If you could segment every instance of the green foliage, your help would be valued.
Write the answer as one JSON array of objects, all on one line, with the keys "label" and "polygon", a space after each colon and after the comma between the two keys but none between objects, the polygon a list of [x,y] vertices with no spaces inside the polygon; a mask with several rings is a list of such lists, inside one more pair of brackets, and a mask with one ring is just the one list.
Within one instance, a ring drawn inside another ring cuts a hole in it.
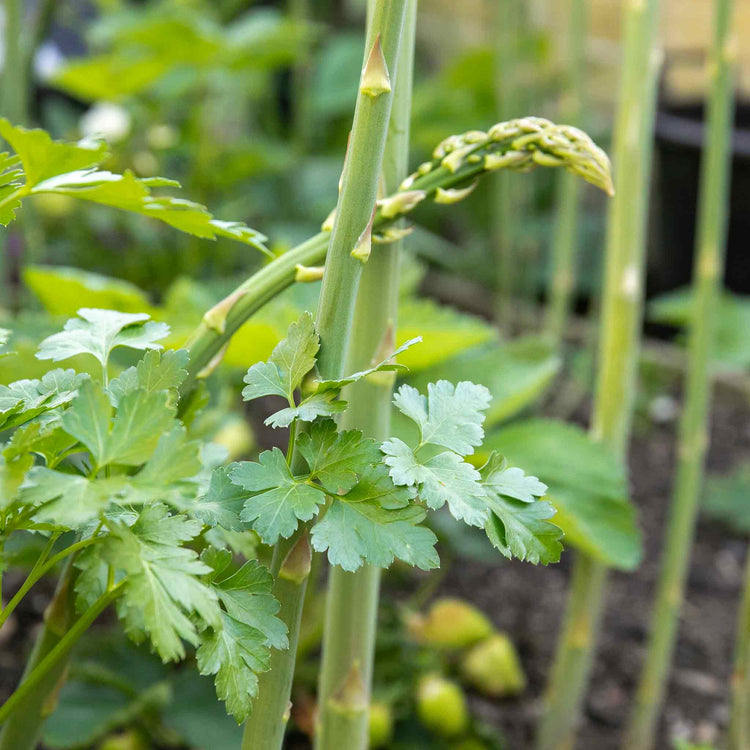
[{"label": "green foliage", "polygon": [[194,236],[210,239],[225,237],[250,245],[264,252],[268,252],[263,244],[265,238],[244,224],[216,220],[202,205],[180,198],[153,195],[150,189],[161,187],[179,187],[179,183],[162,178],[139,178],[129,171],[119,174],[97,169],[108,155],[106,145],[100,142],[82,141],[76,144],[53,141],[45,131],[37,129],[33,130],[13,126],[6,119],[0,119],[0,134],[14,149],[23,168],[18,170],[16,162],[5,153],[0,156],[0,170],[6,169],[0,176],[0,223],[7,226],[15,217],[15,211],[21,204],[21,199],[27,195],[54,194],[78,198],[155,218]]},{"label": "green foliage", "polygon": [[496,450],[515,463],[534,466],[539,476],[549,487],[549,499],[557,510],[555,522],[564,531],[567,542],[611,566],[631,571],[638,565],[642,554],[640,534],[636,525],[636,511],[629,501],[624,467],[602,446],[589,438],[585,432],[576,426],[552,420],[534,419],[508,426],[488,436],[484,447]]},{"label": "green foliage", "polygon": [[704,499],[701,510],[706,517],[720,521],[738,533],[746,535],[750,533],[750,504],[748,500],[750,493],[750,462],[745,462],[736,467],[733,471],[725,476],[712,476],[707,483]]},{"label": "green foliage", "polygon": [[[750,299],[724,291],[719,300],[711,354],[721,368],[725,369],[745,371],[750,367]],[[665,294],[650,302],[648,308],[648,317],[651,321],[684,329],[689,325],[693,299],[692,291],[688,288]]]}]

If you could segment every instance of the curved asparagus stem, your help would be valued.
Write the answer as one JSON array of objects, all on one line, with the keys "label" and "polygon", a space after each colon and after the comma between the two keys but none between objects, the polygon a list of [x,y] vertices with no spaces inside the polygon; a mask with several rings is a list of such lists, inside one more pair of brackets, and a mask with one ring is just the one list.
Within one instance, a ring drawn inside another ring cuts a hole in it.
[{"label": "curved asparagus stem", "polygon": [[[372,219],[375,210],[378,184],[392,103],[391,74],[395,75],[406,6],[406,0],[384,0],[375,6],[366,46],[367,50],[341,184],[341,190],[332,232],[320,296],[316,325],[321,342],[318,369],[323,378],[334,379],[343,376],[348,351],[355,303],[363,261],[367,259],[372,238]],[[252,715],[246,724],[243,739],[243,750],[276,750],[282,746],[294,667],[297,638],[310,566],[310,547],[305,543],[305,561],[291,568],[301,571],[294,575],[285,575],[286,562],[275,579],[274,594],[280,602],[282,616],[286,614],[290,637],[290,651],[273,653],[270,670],[261,676],[257,701]],[[306,525],[300,525],[300,540],[290,555],[307,539]],[[281,557],[277,546],[275,558]]]},{"label": "curved asparagus stem", "polygon": [[712,82],[708,115],[706,150],[703,158],[700,191],[697,242],[694,265],[694,296],[690,327],[689,356],[684,408],[680,424],[678,443],[678,463],[660,574],[651,622],[649,643],[624,746],[630,750],[647,750],[654,746],[656,730],[675,644],[704,472],[705,455],[708,447],[708,424],[711,394],[711,347],[714,339],[717,307],[723,272],[726,241],[733,113],[733,73],[734,52],[731,46],[732,1],[716,0],[713,45],[708,63]]},{"label": "curved asparagus stem", "polygon": [[[625,5],[625,34],[624,67],[614,134],[614,149],[619,191],[611,205],[608,219],[605,279],[596,389],[591,434],[624,461],[629,438],[642,310],[642,279],[644,267],[645,239],[658,71],[662,56],[653,52],[657,0],[632,0]],[[576,561],[573,587],[569,596],[565,625],[560,638],[546,697],[546,705],[536,744],[537,750],[549,750],[572,747],[593,661],[606,593],[607,568],[581,553]]]},{"label": "curved asparagus stem", "polygon": [[[330,569],[319,690],[319,721],[315,741],[316,750],[366,750],[380,580],[380,569],[365,565],[353,574],[334,566]],[[398,304],[399,241],[377,249],[364,268],[355,309],[352,340],[347,367],[347,371],[359,371],[382,359],[393,347]],[[408,0],[393,105],[383,168],[386,190],[395,188],[404,179],[407,170],[414,46],[417,0]],[[342,419],[342,427],[361,429],[368,436],[381,440],[388,438],[393,381],[372,383],[365,380],[348,387],[346,397],[349,407]]]}]

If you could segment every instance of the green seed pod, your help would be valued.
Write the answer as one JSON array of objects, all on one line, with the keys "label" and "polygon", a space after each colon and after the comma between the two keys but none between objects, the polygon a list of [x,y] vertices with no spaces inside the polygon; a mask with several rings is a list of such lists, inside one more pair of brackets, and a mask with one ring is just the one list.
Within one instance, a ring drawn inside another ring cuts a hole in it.
[{"label": "green seed pod", "polygon": [[516,651],[511,641],[505,634],[496,633],[474,646],[464,657],[461,664],[462,674],[469,683],[483,694],[493,697],[518,694],[526,687],[526,678]]},{"label": "green seed pod", "polygon": [[493,631],[493,626],[483,613],[468,602],[454,598],[443,598],[435,601],[426,616],[415,614],[408,618],[407,627],[412,635],[418,642],[443,649],[452,650],[464,649],[488,637]]},{"label": "green seed pod", "polygon": [[465,696],[458,684],[437,674],[430,674],[423,677],[419,683],[417,693],[417,713],[421,722],[426,728],[443,737],[455,737],[466,731],[469,723],[469,716]]},{"label": "green seed pod", "polygon": [[380,701],[375,701],[371,703],[369,710],[369,747],[373,750],[388,746],[392,738],[393,732],[393,717],[390,707],[387,703]]}]

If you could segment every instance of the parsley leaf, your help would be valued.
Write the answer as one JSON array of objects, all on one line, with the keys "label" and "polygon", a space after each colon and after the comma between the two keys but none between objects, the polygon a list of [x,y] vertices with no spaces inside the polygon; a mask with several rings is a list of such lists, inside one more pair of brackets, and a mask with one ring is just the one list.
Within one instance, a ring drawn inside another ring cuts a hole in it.
[{"label": "parsley leaf", "polygon": [[110,523],[110,537],[101,552],[106,563],[126,575],[123,593],[117,604],[118,613],[131,637],[138,642],[147,636],[164,662],[184,658],[185,651],[182,639],[196,645],[201,641],[191,616],[197,615],[210,626],[219,628],[221,620],[217,594],[200,579],[212,569],[199,560],[194,550],[181,546],[201,533],[201,523],[181,515],[169,515],[166,506],[155,504],[145,507],[132,527],[119,523]]},{"label": "parsley leaf", "polygon": [[298,406],[285,408],[271,415],[265,420],[265,424],[274,428],[287,427],[295,420],[311,422],[320,417],[331,417],[338,413],[345,411],[347,407],[347,402],[336,399],[337,391],[329,391],[321,393],[317,393],[303,400]]},{"label": "parsley leaf", "polygon": [[548,486],[535,477],[527,474],[521,469],[517,467],[509,467],[506,461],[494,452],[483,469],[483,486],[493,493],[507,496],[528,503],[534,502],[538,498],[544,497],[548,490]]},{"label": "parsley leaf", "polygon": [[141,313],[134,314],[89,308],[81,308],[78,312],[79,318],[73,318],[67,321],[62,332],[51,335],[42,342],[36,355],[38,359],[60,361],[79,354],[90,354],[96,357],[102,365],[106,368],[111,351],[118,346],[141,350],[153,348],[162,348],[156,342],[169,334],[169,327],[165,324],[151,321],[149,314]]},{"label": "parsley leaf", "polygon": [[202,635],[202,642],[196,653],[199,670],[203,675],[216,675],[215,681],[218,697],[226,701],[227,709],[239,723],[245,721],[252,711],[252,699],[257,696],[257,674],[266,671],[270,665],[270,648],[288,649],[287,628],[276,616],[280,606],[271,594],[272,578],[269,572],[256,561],[249,561],[233,574],[229,568],[231,554],[209,550],[201,558],[215,569],[210,581],[222,606],[220,626],[211,628]]},{"label": "parsley leaf", "polygon": [[325,502],[325,495],[322,490],[292,475],[283,454],[278,448],[260,454],[258,463],[246,462],[237,464],[229,471],[232,482],[255,494],[246,500],[241,515],[241,520],[250,524],[266,544],[273,544],[281,537],[288,538],[296,530],[299,520],[308,521],[318,513],[319,505]]},{"label": "parsley leaf", "polygon": [[118,378],[114,379],[109,383],[108,392],[113,405],[117,406],[123,396],[139,387],[150,393],[166,390],[174,391],[180,386],[187,376],[188,351],[184,350],[162,352],[156,349],[148,349],[142,359],[134,366],[123,371]]},{"label": "parsley leaf", "polygon": [[484,433],[482,427],[484,416],[482,411],[487,409],[491,401],[491,395],[486,387],[463,380],[455,386],[447,381],[442,380],[428,385],[428,397],[423,396],[417,389],[407,385],[401,386],[394,397],[394,403],[402,413],[416,423],[420,431],[420,445],[430,444],[441,446],[463,456],[473,453],[473,448],[481,444]]},{"label": "parsley leaf", "polygon": [[390,474],[395,484],[418,488],[419,496],[429,507],[436,510],[441,508],[447,501],[451,514],[456,518],[474,526],[484,526],[487,514],[484,491],[479,482],[480,475],[477,470],[454,453],[444,451],[424,461],[419,460],[412,449],[401,440],[394,438],[383,443],[381,449],[386,456],[384,461],[390,468]]},{"label": "parsley leaf", "polygon": [[328,551],[329,562],[348,571],[355,571],[364,563],[380,567],[388,567],[396,557],[423,570],[429,570],[439,566],[439,560],[434,547],[437,540],[432,531],[418,525],[425,517],[425,511],[417,505],[399,509],[386,509],[373,501],[347,502],[345,496],[335,500],[322,519],[313,527],[311,535],[313,548],[320,552]]},{"label": "parsley leaf", "polygon": [[363,437],[362,433],[356,430],[338,431],[334,422],[326,420],[313,423],[309,432],[302,433],[297,440],[297,448],[307,462],[312,478],[317,479],[328,493],[334,495],[347,493],[357,483],[359,475],[363,474],[369,466],[380,461],[381,455],[376,441]]},{"label": "parsley leaf", "polygon": [[240,514],[243,508],[247,494],[245,490],[231,481],[228,467],[219,467],[212,472],[208,489],[191,508],[192,513],[206,525],[212,527],[218,526],[231,531],[242,531],[245,527],[240,521]]},{"label": "parsley leaf", "polygon": [[242,394],[245,401],[268,395],[279,395],[286,398],[290,404],[294,404],[294,392],[300,385],[306,374],[314,367],[319,346],[319,339],[314,327],[312,315],[306,312],[301,318],[290,326],[286,338],[275,347],[268,361],[255,364],[248,371],[244,380],[247,385]]}]

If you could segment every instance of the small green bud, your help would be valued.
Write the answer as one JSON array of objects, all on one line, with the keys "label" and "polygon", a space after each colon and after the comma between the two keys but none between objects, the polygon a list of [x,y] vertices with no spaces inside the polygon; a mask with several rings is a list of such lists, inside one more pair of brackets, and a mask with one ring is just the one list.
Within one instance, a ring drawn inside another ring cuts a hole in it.
[{"label": "small green bud", "polygon": [[464,657],[461,664],[462,674],[471,685],[487,696],[496,697],[519,694],[526,687],[526,678],[518,656],[513,644],[505,634],[496,633],[474,646]]},{"label": "small green bud", "polygon": [[234,306],[248,291],[241,287],[222,300],[204,314],[203,321],[207,327],[221,334],[225,332],[227,316]]},{"label": "small green bud", "polygon": [[327,232],[331,232],[333,228],[336,214],[336,209],[334,208],[323,223],[321,227],[322,231]]},{"label": "small green bud", "polygon": [[324,266],[317,266],[311,267],[300,264],[295,265],[295,282],[306,283],[318,281],[323,278]]},{"label": "small green bud", "polygon": [[452,151],[442,159],[441,164],[455,174],[463,164],[468,155],[475,149],[475,144],[470,144]]},{"label": "small green bud", "polygon": [[393,717],[390,707],[387,703],[380,701],[371,702],[369,709],[369,747],[374,750],[388,746],[393,736]]},{"label": "small green bud", "polygon": [[389,73],[381,44],[380,34],[378,34],[373,45],[362,73],[360,85],[360,91],[371,98],[375,98],[392,90]]},{"label": "small green bud", "polygon": [[437,204],[451,204],[458,203],[472,193],[478,184],[478,180],[475,180],[472,184],[465,188],[459,189],[445,189],[438,187],[434,199]]},{"label": "small green bud", "polygon": [[418,684],[417,695],[417,713],[420,720],[426,728],[443,737],[454,737],[466,731],[469,723],[469,715],[465,696],[458,684],[437,674],[430,674],[423,677]]},{"label": "small green bud", "polygon": [[483,613],[468,602],[455,598],[443,598],[435,601],[427,615],[412,614],[407,620],[407,626],[412,635],[418,642],[443,649],[452,650],[464,649],[488,637],[493,631],[493,626]]},{"label": "small green bud", "polygon": [[381,216],[386,219],[396,218],[409,212],[415,208],[426,196],[425,191],[419,190],[398,192],[390,197],[378,201],[378,207],[380,208]]},{"label": "small green bud", "polygon": [[375,214],[377,209],[374,207],[371,217],[367,225],[359,237],[355,246],[351,252],[351,256],[359,260],[363,263],[366,263],[370,256],[372,247],[372,231]]},{"label": "small green bud", "polygon": [[410,226],[406,227],[389,227],[383,231],[377,234],[374,234],[372,239],[375,244],[388,244],[396,242],[410,235],[414,230],[414,226]]},{"label": "small green bud", "polygon": [[280,578],[300,584],[309,576],[311,567],[312,553],[309,543],[308,534],[304,533],[288,553],[283,562],[278,574]]}]

